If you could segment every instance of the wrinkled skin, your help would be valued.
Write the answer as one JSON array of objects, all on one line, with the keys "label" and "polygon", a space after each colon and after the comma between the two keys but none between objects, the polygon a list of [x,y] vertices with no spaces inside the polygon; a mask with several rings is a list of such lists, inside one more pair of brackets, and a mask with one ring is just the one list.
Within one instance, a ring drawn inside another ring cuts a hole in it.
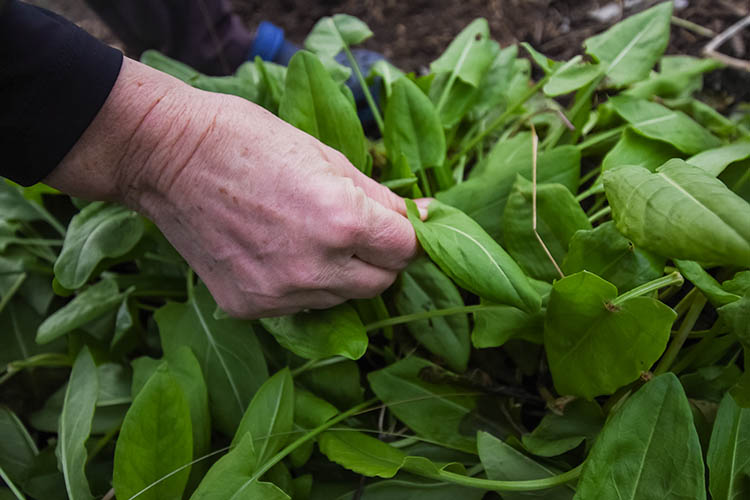
[{"label": "wrinkled skin", "polygon": [[418,250],[415,233],[405,216],[404,200],[358,171],[343,155],[242,98],[202,92],[127,58],[113,91],[88,129],[45,182],[75,196],[122,202],[152,219],[208,286],[220,307],[235,317],[253,318],[290,313],[308,308],[327,308],[351,298],[373,297],[387,288]]}]

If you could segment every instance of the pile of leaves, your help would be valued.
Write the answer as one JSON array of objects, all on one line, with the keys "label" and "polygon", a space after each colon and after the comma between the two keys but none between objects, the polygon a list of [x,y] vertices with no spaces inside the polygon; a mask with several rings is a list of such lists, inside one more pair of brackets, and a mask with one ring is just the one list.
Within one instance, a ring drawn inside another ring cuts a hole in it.
[{"label": "pile of leaves", "polygon": [[[424,251],[382,296],[291,316],[248,321],[229,318],[152,223],[119,205],[70,199],[40,185],[25,189],[0,183],[0,351],[2,399],[0,410],[0,499],[267,499],[437,499],[608,498],[729,499],[750,496],[750,373],[745,365],[750,346],[750,122],[740,111],[727,118],[692,96],[702,87],[702,75],[720,66],[715,61],[663,55],[669,36],[672,3],[663,3],[585,41],[586,57],[554,62],[527,45],[499,48],[482,18],[470,23],[432,64],[429,75],[416,77],[381,61],[367,77],[377,95],[365,94],[382,139],[366,138],[346,79],[365,79],[333,59],[372,35],[364,23],[343,14],[321,20],[287,68],[255,60],[228,77],[208,77],[157,53],[147,53],[143,60],[200,88],[244,96],[345,154],[352,164],[405,197],[435,196],[424,222],[409,201],[409,215]],[[530,82],[531,63],[518,52],[526,51],[545,76]]]}]

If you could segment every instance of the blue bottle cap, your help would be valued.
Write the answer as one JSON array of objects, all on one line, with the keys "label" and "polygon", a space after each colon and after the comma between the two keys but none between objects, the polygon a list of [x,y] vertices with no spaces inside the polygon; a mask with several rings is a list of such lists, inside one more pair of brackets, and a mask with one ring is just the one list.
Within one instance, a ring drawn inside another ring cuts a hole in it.
[{"label": "blue bottle cap", "polygon": [[259,24],[256,32],[256,36],[250,49],[248,56],[248,60],[253,60],[256,56],[260,56],[265,61],[273,61],[283,44],[284,40],[284,30],[268,21],[264,21]]}]

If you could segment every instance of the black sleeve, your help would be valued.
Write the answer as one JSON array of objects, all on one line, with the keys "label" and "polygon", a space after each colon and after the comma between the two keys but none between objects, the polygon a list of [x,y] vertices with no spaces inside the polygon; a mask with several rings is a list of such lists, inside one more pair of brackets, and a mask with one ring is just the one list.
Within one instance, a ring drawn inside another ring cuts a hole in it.
[{"label": "black sleeve", "polygon": [[14,0],[0,0],[0,152],[0,175],[24,185],[30,185],[42,179],[56,167],[86,129],[104,103],[118,76],[122,62],[122,54],[99,41],[63,18],[48,11]]}]

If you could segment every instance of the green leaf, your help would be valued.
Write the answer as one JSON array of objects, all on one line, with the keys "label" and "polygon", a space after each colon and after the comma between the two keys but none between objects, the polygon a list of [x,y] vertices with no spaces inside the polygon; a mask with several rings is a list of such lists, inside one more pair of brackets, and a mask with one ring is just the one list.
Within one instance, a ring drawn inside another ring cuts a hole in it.
[{"label": "green leaf", "polygon": [[675,56],[663,56],[660,65],[660,72],[645,80],[636,83],[623,93],[638,98],[648,99],[655,95],[668,98],[683,95],[688,95],[702,87],[702,74],[721,68],[724,64],[714,59],[705,59],[681,55]]},{"label": "green leaf", "polygon": [[171,374],[166,363],[158,368],[135,399],[126,416],[121,428],[115,451],[113,481],[116,494],[120,498],[128,499],[137,494],[145,500],[154,499],[180,498],[185,488],[189,476],[193,445],[189,405],[179,384]]},{"label": "green leaf", "polygon": [[[403,315],[424,311],[462,306],[464,303],[459,292],[450,280],[433,264],[426,259],[418,259],[410,264],[401,274],[401,285],[394,298],[394,303],[399,313]],[[470,354],[469,323],[466,315],[453,315],[444,317],[435,317],[428,320],[413,321],[406,324],[410,333],[432,353],[442,358],[453,371],[462,372],[466,370]]]},{"label": "green leaf", "polygon": [[5,179],[0,182],[0,211],[4,220],[32,221],[44,219],[43,208],[39,205],[26,199],[23,195],[22,189],[16,185],[12,185]]},{"label": "green leaf", "polygon": [[264,318],[260,320],[264,328],[270,332],[283,347],[306,359],[319,359],[339,355],[352,359],[358,359],[365,353],[368,343],[368,338],[363,325],[355,310],[349,305],[345,303],[330,309],[324,310],[314,310],[280,317]]},{"label": "green leaf", "polygon": [[659,358],[665,349],[676,314],[672,309],[655,299],[648,297],[635,297],[616,305],[611,302],[617,295],[616,286],[585,270],[555,282],[548,304],[544,336],[550,371],[559,394],[582,396],[589,400],[598,395],[610,394],[626,384],[635,380]]},{"label": "green leaf", "polygon": [[580,56],[577,56],[569,61],[561,65],[554,71],[547,84],[544,85],[543,90],[547,96],[557,96],[567,94],[576,91],[592,82],[602,74],[603,70],[602,66],[597,64],[580,63]]},{"label": "green leaf", "polygon": [[561,415],[549,412],[543,418],[539,425],[529,434],[524,434],[522,438],[523,444],[526,449],[535,455],[549,457],[560,455],[577,447],[586,439],[587,446],[591,446],[605,422],[605,416],[597,403],[578,399],[566,405]]},{"label": "green leaf", "polygon": [[116,282],[110,279],[105,279],[92,285],[79,294],[70,302],[47,317],[37,330],[36,343],[44,344],[56,339],[119,307],[124,295],[119,292]]},{"label": "green leaf", "polygon": [[474,221],[459,210],[437,201],[430,203],[428,221],[421,221],[416,205],[407,199],[408,216],[414,227],[421,245],[442,270],[462,287],[482,297],[494,302],[508,304],[530,311],[535,311],[540,308],[541,300],[516,262]]},{"label": "green leaf", "polygon": [[232,444],[236,446],[247,433],[253,436],[256,460],[252,471],[257,469],[280,450],[284,445],[290,441],[294,415],[294,391],[292,377],[288,368],[284,368],[266,381],[257,391],[244,415]]},{"label": "green leaf", "polygon": [[219,430],[229,436],[233,435],[252,396],[268,376],[264,357],[261,352],[261,347],[254,334],[250,322],[233,319],[214,320],[212,314],[217,306],[204,284],[195,288],[194,296],[185,303],[171,303],[159,309],[154,316],[158,325],[163,349],[168,359],[182,346],[188,346],[196,356],[201,366],[208,391],[212,419]]},{"label": "green leaf", "polygon": [[327,55],[332,57],[337,55],[344,47],[358,44],[374,35],[365,23],[353,16],[344,14],[337,14],[331,17],[323,17],[317,22],[305,40],[304,45],[306,49],[319,54]]},{"label": "green leaf", "polygon": [[66,341],[62,340],[52,344],[41,346],[34,341],[34,334],[42,321],[42,317],[30,306],[23,300],[12,300],[0,314],[0,325],[4,325],[0,330],[0,343],[3,347],[0,351],[0,369],[4,369],[8,362],[30,358],[28,357],[47,352],[64,351]]},{"label": "green leaf", "polygon": [[[422,370],[432,368],[434,364],[415,356],[411,356],[388,366],[383,369],[369,373],[368,378],[373,391],[389,408],[395,416],[419,435],[448,447],[472,453],[476,452],[475,429],[466,429],[464,424],[475,409],[477,404],[476,398],[470,395],[460,395],[467,392],[465,387],[443,384],[435,384],[424,381],[420,376]],[[408,404],[402,403],[409,400]]]},{"label": "green leaf", "polygon": [[701,152],[687,159],[686,162],[702,169],[715,177],[721,174],[730,164],[750,158],[750,142],[739,142]]},{"label": "green leaf", "polygon": [[622,408],[612,416],[603,429],[585,463],[575,498],[583,500],[599,498],[629,498],[633,499],[650,498],[668,500],[705,500],[704,469],[700,445],[688,401],[676,377],[670,372],[655,378],[628,399]]},{"label": "green leaf", "polygon": [[[469,179],[443,192],[437,194],[437,199],[463,211],[482,226],[492,237],[499,241],[502,236],[503,212],[518,174],[531,181],[532,176],[532,149],[530,134],[520,133],[511,140],[498,142],[489,153],[485,161],[479,164],[470,172]],[[579,150],[572,146],[564,146],[540,153],[538,157],[538,183],[558,183],[567,187],[572,193],[578,189],[581,155]]]},{"label": "green leaf", "polygon": [[316,56],[308,52],[300,51],[291,58],[287,71],[285,89],[279,108],[279,117],[344,154],[354,166],[361,170],[365,169],[367,154],[366,143],[362,127],[355,110]]},{"label": "green leaf", "polygon": [[736,335],[746,348],[750,350],[750,293],[746,293],[742,298],[718,308],[717,310],[721,319],[731,332]]},{"label": "green leaf", "polygon": [[526,42],[522,42],[520,45],[527,51],[529,55],[536,65],[540,67],[545,74],[549,74],[553,72],[560,64],[560,63],[549,58],[540,52],[533,48],[530,44]]},{"label": "green leaf", "polygon": [[381,441],[360,432],[344,430],[345,431],[328,431],[318,436],[318,443],[320,450],[329,460],[357,473],[370,477],[392,478],[400,469],[406,456],[404,452]]},{"label": "green leaf", "polygon": [[63,246],[54,266],[55,276],[61,285],[69,289],[77,289],[87,282],[103,259],[120,257],[131,251],[140,240],[144,233],[143,219],[136,213],[122,206],[103,202],[95,202],[90,204],[73,217],[68,227]]},{"label": "green leaf", "polygon": [[562,269],[566,275],[585,270],[598,275],[616,286],[620,294],[662,276],[666,260],[636,246],[619,232],[611,220],[591,230],[581,230],[575,233],[570,241],[568,253],[562,264]]},{"label": "green leaf", "polygon": [[[559,474],[559,472],[535,461],[489,433],[479,431],[477,435],[477,444],[480,460],[485,469],[488,479],[513,481],[541,479]],[[511,491],[503,492],[503,500],[520,500],[528,498],[537,498],[542,494],[546,500],[554,500],[573,499],[574,489],[570,486],[560,486],[540,492],[515,492]]]},{"label": "green leaf", "polygon": [[670,159],[682,156],[682,153],[670,144],[665,142],[648,138],[636,132],[631,127],[627,127],[616,144],[607,154],[602,161],[602,170],[605,171],[623,165],[633,165],[643,167],[650,171],[654,171]]},{"label": "green leaf", "polygon": [[252,464],[256,463],[256,456],[253,444],[253,438],[248,432],[241,440],[238,445],[213,465],[206,475],[196,491],[190,498],[196,500],[289,500],[289,496],[273,484],[259,481],[251,475],[253,473]]},{"label": "green leaf", "polygon": [[60,416],[58,430],[58,441],[56,453],[65,481],[65,488],[70,498],[86,500],[93,499],[85,472],[87,457],[86,442],[91,432],[91,426],[97,398],[99,384],[95,365],[88,348],[84,346],[79,353],[74,364],[65,394],[62,412]]},{"label": "green leaf", "polygon": [[431,167],[441,166],[445,159],[446,148],[445,137],[438,113],[429,98],[421,91],[417,85],[407,78],[401,78],[392,85],[392,94],[388,100],[385,115],[385,130],[383,139],[390,159],[393,163],[404,154],[410,169],[414,172]]},{"label": "green leaf", "polygon": [[500,347],[513,337],[541,344],[543,335],[544,313],[539,312],[531,314],[511,306],[501,305],[492,305],[492,307],[474,313],[474,327],[471,334],[472,344],[477,348]]},{"label": "green leaf", "polygon": [[464,82],[474,87],[478,87],[480,83],[496,54],[489,36],[489,26],[486,19],[478,18],[461,31],[439,58],[431,63],[430,67],[431,73],[451,73]]},{"label": "green leaf", "polygon": [[634,130],[647,137],[669,143],[684,153],[693,154],[720,146],[720,140],[681,111],[675,111],[657,103],[624,95],[620,95],[608,101],[616,112],[629,123]]},{"label": "green leaf", "polygon": [[[542,247],[533,231],[533,209],[532,205],[533,191],[533,184],[519,175],[509,197],[503,216],[503,230],[505,246],[510,254],[527,273],[532,278],[548,281],[558,278],[559,274]],[[585,213],[569,190],[565,186],[558,184],[536,184],[536,203],[537,231],[559,266],[567,254],[569,241],[578,230],[591,229],[591,225]]]},{"label": "green leaf", "polygon": [[474,107],[474,110],[481,115],[486,113],[501,106],[504,107],[511,102],[510,94],[512,80],[521,73],[516,65],[517,61],[518,45],[511,45],[499,51],[489,68],[478,90],[479,90]]},{"label": "green leaf", "polygon": [[674,263],[682,275],[699,289],[714,306],[719,307],[740,299],[739,295],[725,291],[717,281],[700,266],[697,262],[674,259]]},{"label": "green leaf", "polygon": [[615,84],[622,86],[645,79],[668,45],[672,10],[672,1],[663,3],[626,19],[602,33],[587,39],[584,43],[587,53],[603,66],[607,75]]},{"label": "green leaf", "polygon": [[405,76],[404,72],[384,59],[376,61],[371,68],[371,74],[379,76],[382,80],[385,91],[385,94],[388,99],[391,96],[393,83],[397,80]]},{"label": "green leaf", "polygon": [[0,443],[0,466],[12,481],[19,485],[24,483],[31,471],[39,451],[36,445],[21,421],[9,408],[0,405],[0,435],[2,439]]},{"label": "green leaf", "polygon": [[730,394],[726,394],[721,402],[713,429],[706,459],[709,470],[709,489],[714,500],[730,500],[747,497],[750,493],[750,409],[740,408]]},{"label": "green leaf", "polygon": [[336,407],[326,401],[303,389],[296,388],[294,391],[294,419],[295,423],[304,428],[311,429],[320,425],[337,415],[338,411]]},{"label": "green leaf", "polygon": [[707,263],[740,265],[745,267],[750,266],[750,205],[731,191],[721,182],[697,167],[690,166],[681,160],[672,160],[652,173],[640,167],[623,166],[604,173],[604,187],[612,209],[612,214],[619,230],[638,245],[664,256]]},{"label": "green leaf", "polygon": [[350,360],[344,360],[337,363],[308,370],[296,376],[295,381],[340,409],[344,410],[352,407],[362,402],[364,390],[360,384],[360,373],[358,364]]}]

